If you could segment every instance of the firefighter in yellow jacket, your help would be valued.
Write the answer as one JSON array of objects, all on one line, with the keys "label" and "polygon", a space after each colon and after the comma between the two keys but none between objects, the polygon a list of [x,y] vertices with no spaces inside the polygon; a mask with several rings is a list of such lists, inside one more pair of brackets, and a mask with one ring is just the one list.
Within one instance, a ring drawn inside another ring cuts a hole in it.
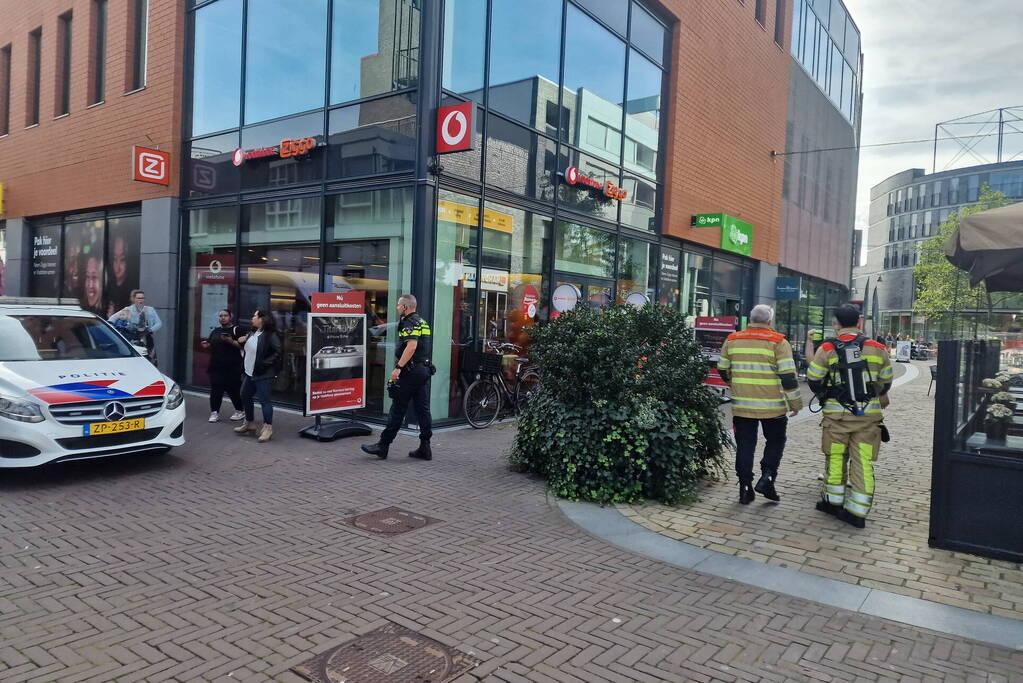
[{"label": "firefighter in yellow jacket", "polygon": [[848,304],[839,307],[834,311],[836,336],[823,342],[807,369],[807,379],[811,389],[821,402],[823,415],[822,447],[826,460],[826,471],[821,501],[817,503],[817,510],[833,515],[857,528],[863,528],[872,505],[875,488],[874,466],[885,429],[883,425],[883,408],[887,406],[893,372],[887,348],[883,344],[866,337],[857,327],[860,309]]},{"label": "firefighter in yellow jacket", "polygon": [[[751,310],[749,329],[730,334],[723,345],[717,367],[722,377],[731,387],[733,422],[736,447],[736,471],[740,486],[739,502],[743,504],[753,502],[756,492],[773,501],[781,500],[774,487],[786,440],[787,414],[795,416],[802,407],[791,347],[785,337],[771,328],[774,312],[770,306],[758,305]],[[762,428],[766,442],[761,467],[761,476],[756,485],[752,484],[754,459],[758,428]]]}]

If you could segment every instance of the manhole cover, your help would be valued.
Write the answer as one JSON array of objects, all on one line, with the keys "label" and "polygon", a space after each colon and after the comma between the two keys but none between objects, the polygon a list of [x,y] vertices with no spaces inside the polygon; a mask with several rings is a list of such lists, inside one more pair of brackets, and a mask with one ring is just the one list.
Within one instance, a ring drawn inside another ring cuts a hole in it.
[{"label": "manhole cover", "polygon": [[344,520],[349,524],[358,528],[376,533],[392,535],[406,532],[421,528],[441,520],[435,519],[395,507],[390,507],[351,517]]},{"label": "manhole cover", "polygon": [[376,630],[320,655],[293,668],[294,672],[315,683],[437,683],[448,681],[478,665],[479,661],[432,639],[395,624],[388,624]]}]

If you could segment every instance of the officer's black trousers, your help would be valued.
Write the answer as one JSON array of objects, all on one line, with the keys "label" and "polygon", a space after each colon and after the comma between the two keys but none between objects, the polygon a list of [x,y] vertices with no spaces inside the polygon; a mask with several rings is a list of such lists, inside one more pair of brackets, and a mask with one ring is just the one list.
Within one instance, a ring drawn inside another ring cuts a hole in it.
[{"label": "officer's black trousers", "polygon": [[387,425],[381,435],[380,443],[389,444],[393,441],[404,421],[410,402],[414,403],[420,431],[419,440],[428,441],[432,438],[432,419],[430,411],[430,370],[427,366],[417,364],[401,371],[398,382],[398,397],[392,401]]},{"label": "officer's black trousers", "polygon": [[753,464],[758,438],[758,426],[762,426],[766,444],[761,462],[761,471],[769,471],[776,474],[780,463],[786,442],[787,416],[783,415],[775,418],[762,419],[733,416],[733,422],[736,447],[736,473],[740,482],[753,482]]}]

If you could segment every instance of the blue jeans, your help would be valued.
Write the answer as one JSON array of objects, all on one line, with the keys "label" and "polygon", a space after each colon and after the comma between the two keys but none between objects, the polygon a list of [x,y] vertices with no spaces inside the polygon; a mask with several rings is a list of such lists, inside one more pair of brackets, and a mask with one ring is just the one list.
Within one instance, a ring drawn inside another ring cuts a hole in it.
[{"label": "blue jeans", "polygon": [[244,375],[241,391],[241,397],[245,412],[246,421],[250,423],[254,421],[254,399],[259,401],[262,411],[264,424],[272,426],[273,414],[273,407],[270,394],[272,378],[254,379],[248,375]]}]

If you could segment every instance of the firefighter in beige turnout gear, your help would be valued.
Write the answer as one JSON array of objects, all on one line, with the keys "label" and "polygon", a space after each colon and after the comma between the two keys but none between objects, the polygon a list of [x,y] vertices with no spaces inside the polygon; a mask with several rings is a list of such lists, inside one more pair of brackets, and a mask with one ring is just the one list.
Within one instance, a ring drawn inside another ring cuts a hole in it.
[{"label": "firefighter in beige turnout gear", "polygon": [[883,409],[890,402],[887,393],[894,377],[888,350],[884,345],[866,337],[857,327],[860,312],[854,305],[844,305],[835,310],[836,338],[825,340],[808,366],[807,379],[811,389],[822,403],[822,449],[825,455],[826,469],[821,501],[817,504],[817,509],[837,517],[857,528],[864,528],[865,519],[871,509],[875,490],[874,463],[877,459],[883,432]]},{"label": "firefighter in beige turnout gear", "polygon": [[[749,328],[730,334],[723,345],[717,368],[722,377],[731,386],[733,422],[736,448],[736,473],[740,483],[739,503],[748,504],[754,500],[756,492],[773,501],[781,500],[774,487],[786,440],[787,414],[795,416],[802,407],[791,347],[785,337],[771,328],[774,312],[768,305],[758,305],[751,310]],[[766,442],[761,467],[761,476],[756,485],[752,484],[754,455],[756,450],[758,429],[762,429]]]}]

